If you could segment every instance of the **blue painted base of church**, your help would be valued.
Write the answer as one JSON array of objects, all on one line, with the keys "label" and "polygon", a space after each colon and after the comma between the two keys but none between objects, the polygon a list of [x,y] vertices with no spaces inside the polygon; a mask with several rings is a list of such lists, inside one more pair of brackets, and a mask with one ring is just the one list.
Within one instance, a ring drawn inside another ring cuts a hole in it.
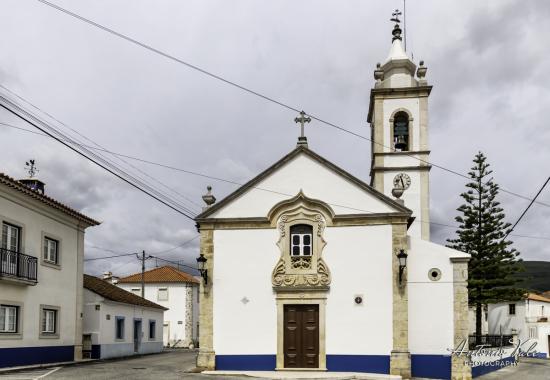
[{"label": "blue painted base of church", "polygon": [[[327,354],[326,358],[327,370],[337,372],[360,372],[390,374],[390,355],[333,355]],[[216,370],[255,371],[274,371],[276,367],[276,355],[216,355]],[[416,377],[436,379],[451,379],[451,357],[444,355],[419,355],[413,354],[411,357],[411,368],[412,376]],[[514,358],[505,358],[501,360],[490,364],[477,366],[472,368],[472,376],[475,377],[494,371],[514,363]]]},{"label": "blue painted base of church", "polygon": [[[337,372],[360,372],[389,374],[390,370],[390,355],[335,355],[327,354],[326,358],[327,370]],[[276,355],[216,355],[216,370],[259,371],[274,371],[276,367]],[[412,375],[416,377],[424,377],[436,379],[450,379],[451,375],[451,360],[450,356],[438,355],[412,355],[411,358]]]},{"label": "blue painted base of church", "polygon": [[26,347],[4,348],[0,348],[0,368],[20,366],[63,362],[74,361],[74,346],[46,346],[44,347]]}]

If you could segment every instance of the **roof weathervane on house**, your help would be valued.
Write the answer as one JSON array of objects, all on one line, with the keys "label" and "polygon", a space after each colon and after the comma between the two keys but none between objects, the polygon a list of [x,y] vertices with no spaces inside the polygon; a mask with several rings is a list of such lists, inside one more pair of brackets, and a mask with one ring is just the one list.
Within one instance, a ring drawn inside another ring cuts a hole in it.
[{"label": "roof weathervane on house", "polygon": [[310,123],[312,118],[306,115],[305,111],[302,110],[300,113],[300,116],[295,118],[294,122],[300,124],[301,134],[298,139],[297,145],[300,146],[308,147],[307,140],[307,138],[304,133],[304,129],[305,123]]},{"label": "roof weathervane on house", "polygon": [[32,190],[38,192],[43,195],[45,191],[45,183],[36,178],[35,178],[39,171],[36,166],[36,163],[34,159],[29,159],[31,160],[25,162],[25,168],[28,174],[28,178],[22,179],[18,181],[23,184]]},{"label": "roof weathervane on house", "polygon": [[33,178],[34,177],[38,174],[39,170],[37,169],[36,164],[34,159],[31,159],[25,163],[25,165],[28,175],[29,173],[29,178]]}]

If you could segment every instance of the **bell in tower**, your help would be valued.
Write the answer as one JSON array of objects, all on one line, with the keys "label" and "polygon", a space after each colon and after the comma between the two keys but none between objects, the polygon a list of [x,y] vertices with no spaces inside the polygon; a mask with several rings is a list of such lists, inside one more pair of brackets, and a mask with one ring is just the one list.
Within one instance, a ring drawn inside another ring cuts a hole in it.
[{"label": "bell in tower", "polygon": [[393,148],[397,151],[409,151],[409,126],[408,115],[403,112],[399,112],[394,118],[393,134],[394,136],[393,142],[394,144]]}]

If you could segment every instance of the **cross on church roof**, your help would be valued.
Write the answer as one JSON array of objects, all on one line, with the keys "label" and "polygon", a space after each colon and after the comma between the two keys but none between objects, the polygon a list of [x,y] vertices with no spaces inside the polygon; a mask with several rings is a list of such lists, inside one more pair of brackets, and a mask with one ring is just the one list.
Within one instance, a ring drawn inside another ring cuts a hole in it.
[{"label": "cross on church roof", "polygon": [[307,117],[305,111],[301,111],[299,116],[294,119],[295,123],[299,123],[300,125],[301,131],[301,135],[299,136],[297,145],[301,145],[307,147],[307,138],[304,133],[304,129],[305,123],[311,123],[311,119],[308,115]]},{"label": "cross on church roof", "polygon": [[401,22],[399,18],[400,15],[402,15],[402,12],[397,9],[392,13],[392,19],[391,17],[390,21],[393,21],[399,24]]}]

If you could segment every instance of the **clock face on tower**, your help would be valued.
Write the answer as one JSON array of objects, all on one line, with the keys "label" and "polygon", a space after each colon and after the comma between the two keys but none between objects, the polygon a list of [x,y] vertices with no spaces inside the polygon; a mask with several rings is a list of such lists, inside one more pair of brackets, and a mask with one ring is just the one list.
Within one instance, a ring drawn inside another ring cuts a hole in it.
[{"label": "clock face on tower", "polygon": [[411,179],[410,179],[409,175],[408,175],[404,173],[398,173],[394,178],[393,183],[395,188],[400,188],[405,190],[408,189],[411,183]]}]

